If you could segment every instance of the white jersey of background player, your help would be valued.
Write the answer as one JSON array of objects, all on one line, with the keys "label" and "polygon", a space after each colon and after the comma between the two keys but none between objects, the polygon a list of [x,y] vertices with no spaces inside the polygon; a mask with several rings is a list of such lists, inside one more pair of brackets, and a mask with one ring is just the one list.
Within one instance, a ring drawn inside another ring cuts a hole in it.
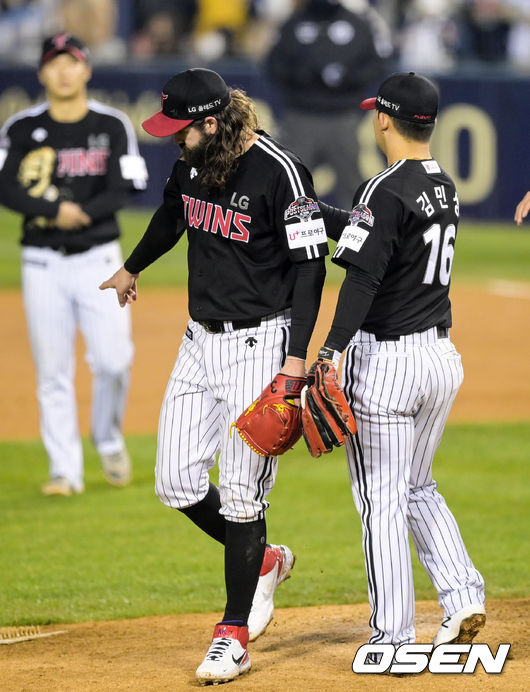
[{"label": "white jersey of background player", "polygon": [[91,434],[102,461],[105,476],[112,485],[126,485],[131,477],[131,464],[121,432],[133,352],[129,311],[120,311],[110,296],[102,296],[96,286],[112,267],[117,268],[122,263],[115,212],[126,203],[129,191],[144,189],[147,177],[145,162],[139,154],[134,128],[124,113],[87,99],[86,86],[91,75],[87,49],[75,36],[60,34],[44,41],[38,76],[46,90],[47,102],[12,116],[0,132],[0,203],[24,215],[22,239],[22,285],[25,310],[36,372],[42,437],[49,459],[50,479],[41,490],[48,495],[69,495],[84,490],[83,454],[78,425],[74,384],[76,328],[81,329],[87,349],[86,357],[93,374]]}]

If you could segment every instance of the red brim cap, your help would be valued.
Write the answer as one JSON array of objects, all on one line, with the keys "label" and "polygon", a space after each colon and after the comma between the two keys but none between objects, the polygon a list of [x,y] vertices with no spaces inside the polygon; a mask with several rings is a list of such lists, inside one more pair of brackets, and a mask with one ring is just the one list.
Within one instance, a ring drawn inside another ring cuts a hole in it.
[{"label": "red brim cap", "polygon": [[40,63],[40,67],[41,67],[52,59],[57,55],[61,53],[68,53],[74,57],[78,60],[82,62],[87,62],[87,56],[85,52],[75,46],[69,45],[65,45],[64,47],[57,49],[53,49],[48,52],[42,56]]},{"label": "red brim cap", "polygon": [[366,110],[372,110],[376,108],[376,101],[377,101],[376,97],[374,97],[363,100],[360,105],[361,109]]},{"label": "red brim cap", "polygon": [[164,114],[162,110],[142,122],[142,126],[145,131],[151,135],[157,137],[165,137],[176,133],[191,124],[194,120],[183,120],[170,118]]}]

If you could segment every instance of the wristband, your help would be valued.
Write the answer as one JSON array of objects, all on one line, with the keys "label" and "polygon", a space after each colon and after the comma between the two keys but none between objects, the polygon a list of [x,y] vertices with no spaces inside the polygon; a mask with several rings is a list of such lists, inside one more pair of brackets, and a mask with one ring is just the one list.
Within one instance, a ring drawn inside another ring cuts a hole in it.
[{"label": "wristband", "polygon": [[341,356],[341,352],[334,349],[330,347],[324,346],[319,349],[317,360],[331,361],[336,368],[338,367],[340,360]]}]

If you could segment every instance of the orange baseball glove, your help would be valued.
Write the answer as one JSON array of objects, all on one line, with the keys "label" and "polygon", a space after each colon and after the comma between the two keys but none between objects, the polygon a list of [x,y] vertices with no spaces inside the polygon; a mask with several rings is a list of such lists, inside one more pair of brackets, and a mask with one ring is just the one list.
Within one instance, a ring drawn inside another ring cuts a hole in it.
[{"label": "orange baseball glove", "polygon": [[306,378],[292,377],[279,373],[260,395],[238,418],[234,425],[242,439],[256,452],[262,456],[275,456],[280,455],[293,447],[302,434],[301,411],[299,403],[300,393],[306,382]]},{"label": "orange baseball glove", "polygon": [[[301,397],[303,434],[310,454],[314,457],[319,457],[323,454],[331,452],[334,446],[338,447],[344,445],[346,436],[355,434],[357,429],[353,414],[346,399],[338,380],[337,372],[331,359],[326,359],[322,357],[313,364],[308,374],[308,383],[302,392]],[[326,349],[321,349],[320,354],[326,355]]]}]

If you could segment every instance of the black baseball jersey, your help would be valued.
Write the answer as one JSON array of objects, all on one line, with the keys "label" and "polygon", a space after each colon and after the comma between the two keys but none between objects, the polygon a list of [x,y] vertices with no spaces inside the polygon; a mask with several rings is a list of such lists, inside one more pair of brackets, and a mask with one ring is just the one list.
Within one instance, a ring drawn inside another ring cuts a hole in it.
[{"label": "black baseball jersey", "polygon": [[[137,141],[132,124],[125,113],[90,99],[86,116],[75,122],[57,122],[49,115],[47,102],[11,116],[0,132],[0,201],[6,206],[24,215],[22,245],[49,247],[69,252],[78,252],[117,238],[120,234],[114,213],[126,203],[128,191],[145,189],[147,182],[147,173],[144,160],[139,154]],[[57,215],[61,201],[71,201],[80,205],[93,221],[91,226],[75,231],[64,231],[54,226],[53,220]]]},{"label": "black baseball jersey", "polygon": [[448,294],[459,214],[459,203],[454,184],[435,160],[402,159],[361,185],[356,193],[348,225],[344,228],[333,256],[333,262],[345,267],[354,265],[379,281],[380,285],[364,321],[360,327],[367,332],[386,335],[403,335],[425,330],[433,326],[451,327],[451,307]]},{"label": "black baseball jersey", "polygon": [[[168,214],[176,228],[180,219],[184,219],[188,237],[189,311],[193,320],[237,320],[263,317],[291,306],[297,273],[296,264],[324,257],[328,252],[326,229],[309,172],[299,159],[261,130],[260,137],[238,160],[238,166],[223,191],[208,191],[198,186],[196,169],[189,166],[182,160],[177,160],[164,191],[164,214],[156,213],[151,223],[165,223]],[[131,271],[139,271],[143,266],[137,263],[138,256],[133,254],[124,265]]]}]

